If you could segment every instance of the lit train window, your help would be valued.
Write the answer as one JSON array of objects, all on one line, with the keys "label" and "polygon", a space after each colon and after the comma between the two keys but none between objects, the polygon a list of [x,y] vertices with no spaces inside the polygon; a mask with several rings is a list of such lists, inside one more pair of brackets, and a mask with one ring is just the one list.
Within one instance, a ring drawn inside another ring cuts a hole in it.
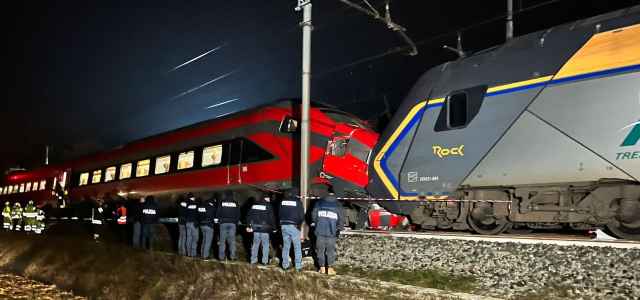
[{"label": "lit train window", "polygon": [[185,169],[192,168],[194,163],[194,151],[187,151],[189,152],[184,152],[179,154],[178,163],[177,169],[180,170]]},{"label": "lit train window", "polygon": [[100,183],[102,176],[102,171],[100,170],[95,170],[92,175],[92,179],[91,184]]},{"label": "lit train window", "polygon": [[216,146],[212,146],[204,148],[203,152],[202,161],[202,167],[212,166],[221,164],[222,159],[222,155],[223,149],[222,145],[214,145]]},{"label": "lit train window", "polygon": [[40,187],[39,188],[40,190],[44,190],[46,187],[46,180],[42,180],[40,183]]},{"label": "lit train window", "polygon": [[9,186],[8,189],[8,194],[12,194],[13,192],[13,186]]},{"label": "lit train window", "polygon": [[14,193],[18,193],[19,191],[19,185],[17,184],[15,185],[14,186]]},{"label": "lit train window", "polygon": [[136,167],[136,177],[143,177],[149,175],[150,163],[150,159],[145,159],[147,160],[138,161]]},{"label": "lit train window", "polygon": [[129,163],[121,165],[120,170],[120,174],[119,179],[121,180],[126,179],[131,177],[132,171],[132,163]]},{"label": "lit train window", "polygon": [[25,184],[23,182],[21,185],[20,183],[19,189],[19,193],[24,193],[25,188]]},{"label": "lit train window", "polygon": [[1,193],[4,195],[5,193],[6,195],[6,187],[2,187]]},{"label": "lit train window", "polygon": [[37,191],[38,189],[39,182],[35,181],[37,182],[33,182],[32,189],[32,191]]},{"label": "lit train window", "polygon": [[25,188],[25,192],[30,192],[31,190],[32,183],[31,182],[27,182]]},{"label": "lit train window", "polygon": [[88,184],[89,178],[89,173],[83,173],[80,175],[79,182],[79,186],[86,185]]},{"label": "lit train window", "polygon": [[108,167],[105,172],[105,181],[103,182],[109,182],[115,180],[116,167],[114,166],[110,167]]},{"label": "lit train window", "polygon": [[169,155],[168,155],[156,158],[155,172],[153,173],[158,174],[163,174],[168,172],[169,170],[171,160],[171,156]]}]

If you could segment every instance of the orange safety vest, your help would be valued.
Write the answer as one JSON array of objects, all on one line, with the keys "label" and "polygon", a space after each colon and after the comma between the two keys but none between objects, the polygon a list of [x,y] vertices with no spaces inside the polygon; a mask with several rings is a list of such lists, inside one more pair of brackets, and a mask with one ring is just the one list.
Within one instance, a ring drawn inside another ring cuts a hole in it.
[{"label": "orange safety vest", "polygon": [[122,225],[126,224],[127,220],[127,211],[126,207],[122,206],[117,209],[118,218],[117,221],[118,224]]}]

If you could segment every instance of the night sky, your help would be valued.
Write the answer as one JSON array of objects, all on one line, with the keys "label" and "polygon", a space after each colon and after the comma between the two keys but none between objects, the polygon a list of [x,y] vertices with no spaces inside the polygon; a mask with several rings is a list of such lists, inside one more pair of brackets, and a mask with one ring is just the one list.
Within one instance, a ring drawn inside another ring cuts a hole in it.
[{"label": "night sky", "polygon": [[[283,98],[300,98],[301,32],[298,25],[303,14],[294,11],[296,0],[177,1],[70,1],[19,1],[21,6],[2,10],[6,33],[5,80],[7,94],[0,117],[0,133],[3,141],[0,150],[0,170],[15,166],[33,168],[43,164],[45,144],[52,145],[51,162],[110,148],[137,139]],[[392,109],[398,105],[418,77],[430,67],[457,58],[452,52],[441,49],[444,44],[455,45],[455,30],[466,28],[463,32],[465,50],[473,52],[504,42],[504,22],[498,18],[505,14],[506,1],[437,1],[396,0],[391,3],[393,20],[409,29],[408,33],[419,45],[420,54],[413,57],[397,53],[349,66],[353,62],[389,51],[405,43],[383,25],[335,0],[314,0],[313,66],[312,99],[334,105],[366,119],[374,119],[385,112],[384,98]],[[638,4],[640,1],[568,0],[550,1],[514,0],[515,10],[542,5],[515,15],[515,35],[524,34],[567,22]],[[175,67],[216,47],[220,48],[192,63],[173,71]],[[179,96],[189,90],[221,76],[222,78],[194,92]],[[383,0],[371,0],[372,4],[382,8]],[[206,108],[229,100],[229,104]]]}]

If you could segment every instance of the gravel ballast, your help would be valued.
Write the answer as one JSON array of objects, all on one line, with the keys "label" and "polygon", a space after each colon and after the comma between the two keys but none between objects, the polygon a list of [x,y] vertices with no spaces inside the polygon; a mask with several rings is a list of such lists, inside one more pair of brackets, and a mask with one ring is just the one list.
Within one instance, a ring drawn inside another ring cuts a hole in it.
[{"label": "gravel ballast", "polygon": [[437,269],[453,275],[470,276],[476,279],[476,294],[513,299],[527,297],[534,299],[569,298],[574,299],[640,299],[640,250],[604,247],[565,246],[542,244],[500,243],[488,241],[421,239],[410,237],[395,237],[356,235],[342,235],[339,240],[338,246],[339,256],[338,264],[346,266],[366,269],[433,270]]}]

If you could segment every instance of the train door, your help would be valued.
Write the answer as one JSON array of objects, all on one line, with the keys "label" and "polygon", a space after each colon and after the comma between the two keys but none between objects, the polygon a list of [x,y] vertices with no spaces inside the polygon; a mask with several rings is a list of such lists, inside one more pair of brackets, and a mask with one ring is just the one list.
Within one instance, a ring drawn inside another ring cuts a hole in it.
[{"label": "train door", "polygon": [[242,140],[235,140],[228,144],[228,161],[227,168],[228,184],[233,185],[242,184],[242,160],[243,144]]}]

